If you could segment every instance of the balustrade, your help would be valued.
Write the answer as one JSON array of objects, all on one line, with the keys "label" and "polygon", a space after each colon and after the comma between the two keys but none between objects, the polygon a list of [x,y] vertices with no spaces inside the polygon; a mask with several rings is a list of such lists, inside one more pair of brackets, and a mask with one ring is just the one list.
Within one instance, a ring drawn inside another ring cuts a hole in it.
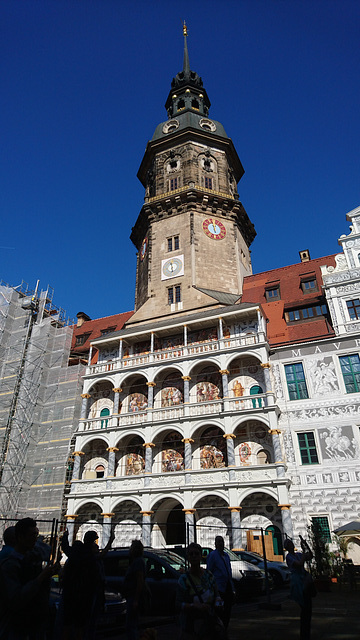
[{"label": "balustrade", "polygon": [[110,417],[106,420],[99,418],[84,419],[80,421],[79,431],[100,430],[129,426],[144,423],[155,422],[178,419],[187,416],[204,416],[217,414],[223,412],[246,411],[257,412],[270,405],[267,393],[257,395],[245,396],[233,398],[229,398],[185,405],[147,409],[143,411],[124,413]]},{"label": "balustrade", "polygon": [[251,334],[253,335],[222,338],[219,340],[208,341],[199,343],[189,344],[185,346],[178,346],[171,349],[167,349],[141,354],[128,355],[121,358],[116,358],[110,361],[100,363],[88,366],[86,372],[89,375],[104,373],[142,366],[149,363],[160,362],[168,360],[173,360],[184,357],[197,356],[206,353],[212,353],[218,351],[250,346],[262,342],[265,338],[259,334]]}]

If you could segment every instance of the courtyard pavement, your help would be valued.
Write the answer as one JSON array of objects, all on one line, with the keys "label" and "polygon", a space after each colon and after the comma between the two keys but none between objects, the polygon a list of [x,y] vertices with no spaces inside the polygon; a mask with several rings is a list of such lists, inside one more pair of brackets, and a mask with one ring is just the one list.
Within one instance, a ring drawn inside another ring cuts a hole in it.
[{"label": "courtyard pavement", "polygon": [[[289,600],[287,591],[279,591],[272,594],[271,599],[275,609],[266,609],[265,597],[262,602],[251,602],[234,605],[228,634],[229,640],[299,640],[299,608],[294,602]],[[330,593],[318,593],[313,602],[312,640],[360,640],[360,590],[352,590],[347,586],[332,584]],[[144,625],[156,627],[157,633],[157,640],[177,640],[178,634],[178,626],[175,620],[165,619],[161,621],[148,619]]]}]

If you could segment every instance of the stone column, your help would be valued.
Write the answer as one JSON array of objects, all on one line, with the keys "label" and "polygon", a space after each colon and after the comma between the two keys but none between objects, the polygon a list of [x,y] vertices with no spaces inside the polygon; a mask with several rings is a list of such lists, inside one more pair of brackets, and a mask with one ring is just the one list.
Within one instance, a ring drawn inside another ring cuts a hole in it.
[{"label": "stone column", "polygon": [[74,533],[75,521],[78,516],[79,515],[73,514],[64,515],[67,522],[68,539],[70,547],[72,545],[74,537]]},{"label": "stone column", "polygon": [[118,356],[120,360],[122,359],[123,355],[123,343],[122,339],[120,339],[119,346],[119,351]]},{"label": "stone column", "polygon": [[111,532],[111,523],[112,517],[116,514],[112,513],[102,513],[103,519],[103,526],[101,544],[101,548],[104,548],[109,540]]},{"label": "stone column", "polygon": [[189,403],[190,401],[190,385],[191,377],[189,376],[182,376],[182,378],[184,382],[184,403]]},{"label": "stone column", "polygon": [[182,509],[185,514],[186,540],[188,536],[188,540],[187,541],[189,545],[190,543],[195,541],[195,519],[194,515],[196,511],[196,509]]},{"label": "stone column", "polygon": [[91,397],[91,395],[89,394],[81,394],[82,402],[81,411],[80,420],[85,420],[88,416],[88,410],[89,402],[88,402]]},{"label": "stone column", "polygon": [[92,345],[90,345],[88,360],[88,366],[92,365],[91,364],[92,353],[93,349]]},{"label": "stone column", "polygon": [[229,434],[225,434],[224,433],[223,438],[225,438],[227,443],[227,447],[228,467],[234,467],[235,465],[235,451],[234,444],[233,440],[237,437],[233,434],[231,433]]},{"label": "stone column", "polygon": [[271,382],[270,372],[270,368],[271,366],[269,362],[265,363],[260,364],[262,369],[263,369],[264,374],[265,390],[267,397],[267,406],[275,404],[274,403],[274,395]]},{"label": "stone column", "polygon": [[113,388],[112,390],[114,393],[113,412],[114,415],[118,415],[119,414],[120,396],[121,391],[122,393],[122,388]]},{"label": "stone column", "polygon": [[153,353],[154,351],[154,332],[151,332],[150,337],[150,353]]},{"label": "stone column", "polygon": [[231,513],[232,537],[232,549],[239,549],[242,547],[241,540],[241,531],[240,526],[241,528],[240,513],[241,507],[237,506],[238,507],[228,507]]},{"label": "stone column", "polygon": [[280,507],[281,511],[283,529],[283,533],[287,535],[288,537],[293,538],[294,535],[290,511],[291,504],[279,504],[278,506]]},{"label": "stone column", "polygon": [[192,469],[192,448],[191,446],[194,441],[193,439],[189,438],[185,438],[181,440],[184,444],[184,470],[187,471],[191,471]]},{"label": "stone column", "polygon": [[156,383],[154,382],[147,382],[146,384],[148,387],[148,408],[152,409],[154,404],[154,387],[156,387]]},{"label": "stone column", "polygon": [[274,462],[276,466],[277,474],[278,477],[285,477],[285,464],[282,458],[282,452],[280,438],[279,433],[280,435],[281,431],[277,429],[269,429],[269,433],[272,437],[272,441],[274,456]]},{"label": "stone column", "polygon": [[120,450],[116,447],[110,447],[106,449],[109,453],[108,458],[108,468],[107,477],[113,477],[116,475],[115,474],[116,452]]},{"label": "stone column", "polygon": [[144,443],[143,446],[145,449],[145,474],[149,474],[152,473],[152,461],[153,463],[152,456],[152,448],[155,447],[155,444],[151,442],[147,443]]},{"label": "stone column", "polygon": [[219,340],[222,340],[223,338],[223,331],[222,318],[219,318]]},{"label": "stone column", "polygon": [[145,548],[146,547],[150,547],[151,545],[151,516],[152,516],[154,512],[152,511],[139,511],[142,516],[142,542]]},{"label": "stone column", "polygon": [[228,378],[229,372],[226,368],[225,370],[219,370],[219,374],[220,373],[222,377],[223,397],[223,398],[227,398],[229,393],[228,388]]},{"label": "stone column", "polygon": [[72,480],[78,480],[80,475],[81,456],[85,455],[84,452],[80,451],[76,451],[73,453],[74,457],[74,462],[72,476]]},{"label": "stone column", "polygon": [[187,341],[188,335],[188,330],[187,325],[183,325],[183,330],[184,346],[186,347],[188,343]]}]

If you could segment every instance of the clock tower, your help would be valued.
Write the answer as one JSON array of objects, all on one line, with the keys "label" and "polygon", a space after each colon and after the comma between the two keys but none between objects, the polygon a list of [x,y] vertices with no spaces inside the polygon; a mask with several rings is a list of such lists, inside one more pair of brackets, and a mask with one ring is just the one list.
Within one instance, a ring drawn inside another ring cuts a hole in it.
[{"label": "clock tower", "polygon": [[138,250],[135,307],[135,313],[128,324],[153,320],[166,316],[188,314],[199,310],[237,302],[242,294],[243,278],[252,273],[249,247],[256,234],[253,225],[239,199],[237,185],[244,171],[232,141],[227,135],[222,125],[209,117],[210,101],[199,75],[190,69],[187,42],[187,30],[184,24],[184,55],[183,68],[172,81],[171,89],[165,104],[168,120],[158,125],[152,139],[147,145],[138,175],[145,189],[145,201],[131,234],[131,239]]}]

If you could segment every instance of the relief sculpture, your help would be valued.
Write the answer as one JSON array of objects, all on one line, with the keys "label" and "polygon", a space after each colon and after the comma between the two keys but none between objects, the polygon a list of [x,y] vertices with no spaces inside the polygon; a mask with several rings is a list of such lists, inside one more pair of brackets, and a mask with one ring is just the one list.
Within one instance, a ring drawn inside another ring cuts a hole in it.
[{"label": "relief sculpture", "polygon": [[332,426],[326,429],[319,430],[322,453],[324,459],[331,459],[339,461],[347,459],[353,459],[355,454],[355,448],[353,442],[353,435],[351,427]]}]

